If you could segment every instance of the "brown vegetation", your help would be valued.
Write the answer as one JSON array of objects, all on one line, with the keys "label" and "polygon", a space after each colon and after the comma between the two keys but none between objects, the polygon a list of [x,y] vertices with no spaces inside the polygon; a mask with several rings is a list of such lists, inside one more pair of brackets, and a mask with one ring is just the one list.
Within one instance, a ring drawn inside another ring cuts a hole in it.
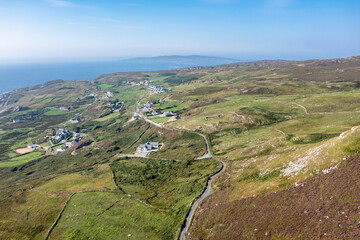
[{"label": "brown vegetation", "polygon": [[319,174],[294,187],[279,192],[227,202],[225,198],[227,190],[220,191],[201,204],[199,211],[193,223],[189,239],[360,239],[360,156],[348,158],[339,168],[327,174]]},{"label": "brown vegetation", "polygon": [[13,150],[18,154],[24,154],[29,153],[34,151],[34,149],[32,149],[25,147],[26,148],[21,148]]}]

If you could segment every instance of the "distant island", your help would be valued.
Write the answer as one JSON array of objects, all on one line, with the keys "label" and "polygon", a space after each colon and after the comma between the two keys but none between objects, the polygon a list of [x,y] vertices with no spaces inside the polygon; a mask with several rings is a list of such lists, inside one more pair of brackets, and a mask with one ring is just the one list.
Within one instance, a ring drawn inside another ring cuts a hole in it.
[{"label": "distant island", "polygon": [[218,64],[226,64],[231,63],[238,62],[241,60],[227,58],[211,56],[191,55],[186,56],[178,55],[171,55],[169,56],[145,57],[143,57],[133,58],[121,60],[119,61],[128,62],[152,62],[163,63],[165,62],[179,64],[199,64],[199,65],[211,63],[215,65]]},{"label": "distant island", "polygon": [[119,72],[148,71],[166,70],[190,67],[205,66],[213,66],[239,62],[238,60],[218,57],[198,56],[194,55],[190,56],[177,56],[144,57],[106,62],[87,62],[65,63],[48,63],[29,65],[24,65],[20,64],[9,67],[5,65],[0,67],[0,93],[8,92],[14,89],[20,88],[43,83],[50,80],[55,79],[73,80],[74,79],[88,80],[89,81],[104,73]]}]

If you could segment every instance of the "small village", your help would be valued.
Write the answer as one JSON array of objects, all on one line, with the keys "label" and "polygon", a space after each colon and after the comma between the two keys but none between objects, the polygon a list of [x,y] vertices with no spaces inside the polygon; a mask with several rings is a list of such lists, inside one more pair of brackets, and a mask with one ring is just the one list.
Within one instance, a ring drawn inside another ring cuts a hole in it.
[{"label": "small village", "polygon": [[[150,101],[149,101],[144,104],[142,109],[139,111],[144,112],[151,114],[152,116],[165,117],[170,117],[175,116],[176,119],[180,119],[181,117],[181,115],[173,113],[172,111],[166,111],[162,113],[160,113],[154,110],[153,107],[154,103]],[[160,100],[157,102],[161,103],[165,102],[164,100]]]},{"label": "small village", "polygon": [[48,139],[49,143],[51,144],[49,148],[51,148],[51,152],[56,154],[61,153],[75,145],[85,136],[84,134],[76,133],[68,130],[64,128],[59,128],[54,136],[49,136]]},{"label": "small village", "polygon": [[59,128],[54,136],[48,136],[46,137],[47,141],[48,144],[42,144],[40,145],[31,143],[26,146],[27,147],[15,149],[15,152],[19,154],[24,154],[32,152],[36,150],[42,149],[44,151],[52,155],[61,153],[72,147],[78,143],[86,136],[83,134],[72,132],[64,128]]},{"label": "small village", "polygon": [[124,102],[122,101],[115,101],[113,102],[107,102],[106,105],[107,106],[110,108],[111,112],[119,112],[122,108],[124,106]]},{"label": "small village", "polygon": [[152,85],[152,81],[148,80],[143,80],[145,81],[134,82],[136,81],[122,81],[122,84],[125,85],[144,86],[148,86],[152,92],[156,94],[160,93],[164,93],[168,90],[164,87],[158,87],[154,85]]}]

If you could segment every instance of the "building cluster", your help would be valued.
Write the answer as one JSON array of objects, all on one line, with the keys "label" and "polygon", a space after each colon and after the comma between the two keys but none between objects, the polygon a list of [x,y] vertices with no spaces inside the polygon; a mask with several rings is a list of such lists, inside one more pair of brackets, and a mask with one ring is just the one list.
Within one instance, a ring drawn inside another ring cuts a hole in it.
[{"label": "building cluster", "polygon": [[153,103],[151,101],[147,101],[149,102],[145,103],[143,109],[142,107],[142,112],[152,112],[150,113],[154,116],[161,116],[164,114],[160,114],[153,109],[152,106],[153,108]]},{"label": "building cluster", "polygon": [[56,132],[55,137],[54,135],[54,139],[58,141],[68,138],[70,135],[71,134],[70,131],[64,128],[59,128]]},{"label": "building cluster", "polygon": [[0,107],[2,107],[6,105],[6,101],[9,96],[9,94],[7,93],[2,93],[4,94],[0,94]]},{"label": "building cluster", "polygon": [[[181,115],[176,114],[170,111],[165,112],[161,113],[156,112],[152,107],[153,107],[153,102],[149,101],[148,102],[144,104],[143,108],[140,110],[143,112],[151,112],[151,115],[156,116],[163,117],[167,117],[176,116],[176,119],[180,119],[181,117]],[[159,100],[159,103],[163,103],[165,101],[163,100]]]},{"label": "building cluster", "polygon": [[144,104],[144,106],[142,110],[144,112],[148,112],[152,110],[153,103],[150,101],[148,101],[148,102]]},{"label": "building cluster", "polygon": [[122,81],[122,84],[125,85],[134,85],[139,86],[143,85],[144,86],[148,86],[152,92],[153,91],[155,93],[161,93],[166,92],[166,88],[162,87],[158,87],[154,85],[152,85],[152,81],[146,80],[142,81],[137,81],[139,82],[131,81]]},{"label": "building cluster", "polygon": [[107,91],[104,97],[106,99],[107,99],[113,96],[113,93],[111,91]]},{"label": "building cluster", "polygon": [[109,107],[110,107],[111,111],[114,112],[119,112],[124,103],[125,102],[119,101],[115,101],[117,102],[109,102],[105,104]]},{"label": "building cluster", "polygon": [[16,106],[13,111],[14,112],[18,112],[23,111],[29,109],[28,107]]},{"label": "building cluster", "polygon": [[158,93],[162,93],[166,92],[166,88],[162,87],[158,87],[153,85],[149,85],[150,90],[155,93],[157,94]]},{"label": "building cluster", "polygon": [[150,85],[151,81],[145,80],[143,81],[136,82],[134,81],[122,81],[122,84],[125,85],[136,85],[140,86],[138,85],[143,85],[147,86]]},{"label": "building cluster", "polygon": [[55,139],[62,140],[68,139],[71,135],[72,137],[72,141],[70,141],[63,143],[66,145],[58,147],[57,146],[56,152],[59,153],[63,152],[69,148],[70,148],[81,141],[80,140],[85,136],[83,134],[77,133],[73,133],[67,130],[68,129],[60,128],[62,129],[58,129],[56,135],[55,134]]}]

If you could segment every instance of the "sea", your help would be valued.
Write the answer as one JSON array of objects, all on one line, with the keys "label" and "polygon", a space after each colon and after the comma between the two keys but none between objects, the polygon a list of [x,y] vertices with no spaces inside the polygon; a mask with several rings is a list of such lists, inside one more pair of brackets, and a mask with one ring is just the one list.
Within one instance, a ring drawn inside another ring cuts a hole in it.
[{"label": "sea", "polygon": [[167,70],[197,66],[210,66],[222,64],[221,62],[205,62],[197,63],[189,62],[191,63],[182,62],[178,63],[170,62],[160,62],[156,61],[152,62],[146,61],[143,62],[135,61],[128,62],[124,61],[113,61],[111,62],[87,62],[65,63],[53,63],[31,64],[14,64],[0,65],[0,93],[5,93],[15,89],[21,88],[44,83],[48,81],[60,79],[67,80],[87,80],[89,81],[97,77],[102,74],[118,72],[149,71]]}]

